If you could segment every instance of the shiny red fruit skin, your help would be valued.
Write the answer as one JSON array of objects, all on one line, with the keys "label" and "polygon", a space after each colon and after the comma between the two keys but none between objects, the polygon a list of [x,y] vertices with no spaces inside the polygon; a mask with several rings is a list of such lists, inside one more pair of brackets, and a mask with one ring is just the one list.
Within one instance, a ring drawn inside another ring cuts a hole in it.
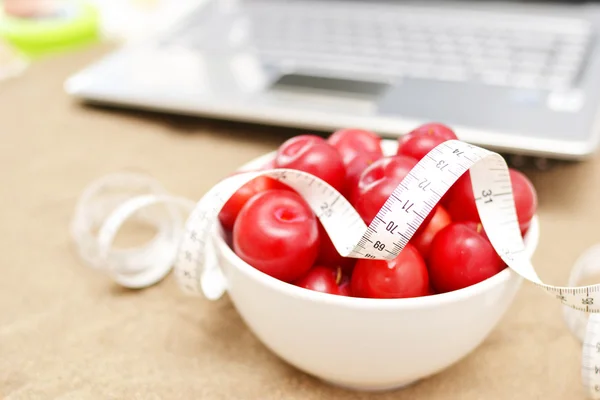
[{"label": "shiny red fruit skin", "polygon": [[433,288],[440,293],[453,291],[468,287],[483,281],[502,271],[506,266],[488,240],[469,224],[456,222],[447,226],[438,233],[432,242],[428,262],[430,280]]},{"label": "shiny red fruit skin", "polygon": [[241,210],[234,225],[233,234],[233,250],[244,261],[255,268],[273,277],[286,282],[292,282],[306,273],[313,265],[319,251],[319,237],[317,219],[308,205],[296,192],[284,190],[270,190],[256,195],[249,200]]},{"label": "shiny red fruit skin", "polygon": [[[478,214],[469,171],[459,178],[442,199],[442,202],[454,221],[469,221],[480,222],[480,218]],[[525,234],[529,227],[532,219],[537,210],[538,201],[536,191],[530,180],[522,173],[509,167],[509,172],[518,220],[519,222],[521,233]]]},{"label": "shiny red fruit skin", "polygon": [[219,220],[224,229],[230,231],[232,230],[236,219],[241,209],[246,203],[251,198],[255,195],[264,191],[277,189],[284,190],[292,190],[290,187],[274,179],[267,177],[257,177],[247,183],[239,189],[234,194],[224,205],[219,214]]},{"label": "shiny red fruit skin", "polygon": [[313,267],[303,276],[295,282],[295,285],[311,290],[330,294],[346,296],[351,296],[350,281],[347,275],[344,274],[340,267],[322,266],[318,264]]},{"label": "shiny red fruit skin", "polygon": [[417,233],[412,237],[410,243],[415,246],[421,255],[427,260],[433,240],[437,233],[452,222],[450,215],[441,205],[438,205],[432,213],[433,215],[430,221],[423,229],[419,229]]},{"label": "shiny red fruit skin", "polygon": [[331,134],[327,140],[327,142],[337,149],[342,158],[344,164],[348,165],[353,158],[358,154],[365,153],[372,153],[378,155],[377,159],[383,157],[383,153],[381,147],[381,137],[375,133],[370,131],[358,129],[342,129]]},{"label": "shiny red fruit skin", "polygon": [[404,155],[412,157],[418,160],[420,160],[434,148],[448,140],[438,136],[421,135],[423,136],[413,136],[405,141],[404,141],[402,145],[398,147],[397,155]]},{"label": "shiny red fruit skin", "polygon": [[401,179],[395,178],[386,178],[378,181],[371,185],[359,196],[357,198],[354,204],[356,210],[365,223],[369,226],[382,207],[401,181]]},{"label": "shiny red fruit skin", "polygon": [[414,129],[406,135],[401,137],[400,140],[409,135],[423,135],[438,136],[443,138],[447,140],[457,140],[458,138],[454,131],[446,125],[439,123],[432,122],[424,124]]},{"label": "shiny red fruit skin", "polygon": [[470,221],[479,222],[480,220],[472,188],[472,184],[469,170],[460,177],[458,179],[442,199],[442,203],[450,215],[453,221]]},{"label": "shiny red fruit skin", "polygon": [[537,211],[538,203],[537,193],[532,183],[524,174],[517,170],[510,168],[509,170],[509,174],[511,181],[516,210],[521,232],[523,235],[528,231],[532,219]]},{"label": "shiny red fruit skin", "polygon": [[382,158],[381,154],[369,152],[363,152],[355,155],[346,165],[347,187],[349,190],[349,197],[352,198],[352,193],[357,190],[359,181],[362,174],[368,167],[378,160]]},{"label": "shiny red fruit skin", "polygon": [[405,156],[389,156],[380,159],[372,163],[361,175],[358,186],[359,195],[370,185],[384,178],[398,178],[403,179],[417,163],[417,160],[411,157]]},{"label": "shiny red fruit skin", "polygon": [[342,159],[337,150],[328,143],[323,138],[313,135],[300,135],[289,139],[280,146],[275,157],[275,168],[286,168],[300,170],[315,175],[328,183],[341,193],[344,194],[346,189],[346,172]]},{"label": "shiny red fruit skin", "polygon": [[450,128],[445,125],[437,123],[429,123],[420,126],[405,135],[401,136],[398,140],[397,154],[411,156],[418,160],[420,160],[436,146],[448,140],[457,139],[456,135]]},{"label": "shiny red fruit skin", "polygon": [[491,243],[483,225],[481,222],[467,221],[462,221],[461,224],[463,224],[476,231],[480,235],[487,241]]},{"label": "shiny red fruit skin", "polygon": [[[353,296],[351,288],[351,274],[350,274],[353,269],[348,270],[344,270],[342,267],[338,267],[337,272],[338,280],[338,295],[344,296],[351,297]],[[351,267],[352,269],[356,260],[354,258]]]},{"label": "shiny red fruit skin", "polygon": [[[406,156],[393,156],[383,158],[375,162],[364,171],[353,193],[351,201],[358,213],[366,224],[370,224],[375,216],[391,195],[395,189],[417,163],[416,159]],[[415,234],[419,233],[429,222],[435,212],[435,207],[427,216]]]},{"label": "shiny red fruit skin", "polygon": [[315,291],[332,294],[338,294],[338,285],[336,281],[337,275],[336,269],[323,266],[315,266],[308,271],[307,274],[300,278],[295,284],[300,287]]},{"label": "shiny red fruit skin", "polygon": [[356,297],[379,298],[404,298],[424,296],[429,294],[429,281],[427,268],[424,260],[414,246],[408,244],[396,258],[390,261],[382,260],[362,259],[358,260],[352,274],[351,280],[352,294]]}]

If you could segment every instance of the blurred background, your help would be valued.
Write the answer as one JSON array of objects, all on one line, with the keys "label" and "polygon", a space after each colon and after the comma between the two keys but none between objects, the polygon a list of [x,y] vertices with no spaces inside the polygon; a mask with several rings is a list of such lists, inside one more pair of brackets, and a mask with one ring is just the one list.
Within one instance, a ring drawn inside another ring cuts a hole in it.
[{"label": "blurred background", "polygon": [[37,60],[101,42],[113,43],[115,49],[72,74],[64,81],[64,90],[77,102],[211,118],[327,132],[350,126],[374,130],[393,139],[422,123],[440,120],[458,130],[460,138],[507,154],[514,165],[530,162],[543,169],[556,160],[584,160],[595,153],[599,142],[598,113],[600,102],[600,61],[597,36],[600,8],[597,1],[524,1],[282,0],[2,0],[0,74],[5,80],[18,75]]}]

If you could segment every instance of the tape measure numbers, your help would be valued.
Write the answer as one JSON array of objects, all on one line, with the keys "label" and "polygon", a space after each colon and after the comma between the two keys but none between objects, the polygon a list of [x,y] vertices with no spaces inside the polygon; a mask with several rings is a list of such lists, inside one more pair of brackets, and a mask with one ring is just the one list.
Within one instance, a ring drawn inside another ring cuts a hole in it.
[{"label": "tape measure numbers", "polygon": [[600,285],[580,287],[558,287],[542,283],[525,253],[525,247],[520,231],[512,191],[508,167],[504,159],[496,153],[459,141],[447,141],[434,149],[417,164],[394,191],[368,227],[349,202],[332,187],[315,176],[297,170],[270,170],[240,174],[227,179],[214,186],[200,201],[186,224],[186,232],[175,270],[181,286],[189,293],[202,293],[200,282],[202,273],[207,267],[205,258],[208,236],[224,203],[244,184],[258,176],[269,176],[290,186],[304,198],[320,220],[339,253],[344,256],[353,258],[394,259],[410,240],[420,225],[446,192],[463,173],[470,169],[473,188],[482,224],[493,246],[507,265],[524,278],[537,285],[569,307],[588,312],[598,312],[598,293]]},{"label": "tape measure numbers", "polygon": [[[563,309],[563,315],[568,327],[572,332],[582,343],[581,375],[583,385],[591,399],[600,399],[600,314],[594,313],[588,313],[575,311],[571,308],[565,306]],[[596,280],[600,279],[600,243],[588,249],[577,259],[569,277],[568,286],[574,286],[581,282],[593,279]]]},{"label": "tape measure numbers", "polygon": [[[536,285],[577,314],[598,313],[600,300],[600,284],[577,287],[572,281],[568,286],[560,287],[542,283],[526,253],[518,222],[508,167],[504,159],[496,153],[455,139],[438,145],[416,165],[393,192],[369,226],[365,224],[351,204],[330,185],[313,175],[297,170],[281,169],[247,172],[234,175],[218,183],[207,192],[194,207],[181,231],[171,230],[171,240],[179,240],[180,245],[176,251],[171,245],[162,247],[177,254],[174,270],[179,286],[189,294],[203,294],[209,298],[218,298],[226,289],[226,282],[220,271],[211,239],[219,228],[218,214],[229,198],[246,183],[259,176],[272,177],[292,187],[303,197],[320,220],[338,252],[344,257],[390,260],[398,256],[427,216],[447,191],[463,173],[470,171],[477,208],[484,228],[493,246],[507,265],[520,276]],[[109,259],[112,238],[123,222],[137,210],[154,201],[182,209],[191,208],[189,201],[180,198],[150,194],[143,197],[130,199],[115,208],[105,221],[100,233],[101,261],[111,265],[111,271],[129,271],[133,267],[118,266],[119,258]],[[600,325],[593,325],[590,335],[600,332]],[[596,384],[596,379],[587,379],[585,385]],[[594,370],[600,377],[600,365],[594,364]],[[164,266],[161,274],[155,274],[158,279],[164,277]],[[148,279],[137,283],[139,288],[141,283],[148,284]],[[140,267],[133,271],[140,274]],[[78,218],[85,217],[80,211]]]}]

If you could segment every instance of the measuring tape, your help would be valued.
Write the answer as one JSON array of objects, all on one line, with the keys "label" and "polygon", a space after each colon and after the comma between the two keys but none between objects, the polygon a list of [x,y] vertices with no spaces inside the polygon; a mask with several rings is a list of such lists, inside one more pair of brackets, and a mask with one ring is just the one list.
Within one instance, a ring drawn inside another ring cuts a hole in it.
[{"label": "measuring tape", "polygon": [[[518,222],[507,164],[500,154],[457,140],[451,140],[439,145],[420,160],[393,192],[368,227],[353,207],[337,190],[316,176],[298,170],[280,169],[245,172],[231,176],[215,185],[195,205],[189,200],[168,195],[161,186],[149,180],[130,175],[116,177],[116,182],[106,179],[91,186],[80,199],[72,227],[72,232],[83,258],[96,267],[101,266],[118,282],[129,287],[144,287],[162,280],[173,264],[177,283],[188,294],[202,294],[211,300],[219,297],[226,291],[226,281],[219,268],[212,240],[221,233],[218,215],[222,207],[237,190],[253,179],[262,176],[270,177],[286,184],[298,192],[318,217],[336,249],[343,257],[391,260],[398,256],[430,212],[459,177],[469,169],[480,219],[491,243],[499,255],[512,270],[556,299],[565,307],[569,327],[576,330],[586,322],[582,317],[600,312],[600,285],[574,286],[587,267],[576,269],[569,285],[562,287],[545,284],[539,278],[526,253]],[[600,359],[594,351],[600,356],[600,317],[589,318],[584,341],[583,380],[592,395],[600,399]],[[158,234],[147,247],[119,252],[111,248],[114,237],[123,224],[133,216],[158,226]],[[91,237],[92,226],[102,220],[96,240]],[[150,205],[164,205],[162,212],[151,211]],[[185,213],[191,211],[184,226],[180,225]],[[101,194],[110,188],[114,195]]]},{"label": "measuring tape", "polygon": [[[581,372],[583,384],[590,397],[594,399],[600,399],[600,314],[592,313],[575,312],[570,308],[565,306],[563,309],[563,315],[568,327],[578,339],[582,342],[583,346]],[[585,251],[577,260],[571,272],[568,283],[569,286],[574,286],[583,281],[600,277],[600,243]]]},{"label": "measuring tape", "polygon": [[100,17],[95,7],[83,0],[62,0],[57,2],[53,14],[24,18],[8,15],[0,8],[0,36],[29,58],[36,58],[50,52],[66,50],[94,42],[99,38]]}]

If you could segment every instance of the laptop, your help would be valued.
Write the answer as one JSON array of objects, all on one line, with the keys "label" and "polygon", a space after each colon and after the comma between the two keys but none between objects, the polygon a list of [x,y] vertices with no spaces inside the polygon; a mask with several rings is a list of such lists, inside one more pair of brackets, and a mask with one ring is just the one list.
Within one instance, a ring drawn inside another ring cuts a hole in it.
[{"label": "laptop", "polygon": [[373,130],[385,137],[396,138],[425,122],[442,122],[454,128],[460,139],[504,153],[554,159],[580,160],[596,153],[600,138],[600,43],[597,32],[600,25],[600,2],[568,1],[523,1],[279,0],[203,0],[193,4],[148,38],[124,46],[67,79],[65,90],[80,101],[116,106],[329,132],[344,126]]}]

